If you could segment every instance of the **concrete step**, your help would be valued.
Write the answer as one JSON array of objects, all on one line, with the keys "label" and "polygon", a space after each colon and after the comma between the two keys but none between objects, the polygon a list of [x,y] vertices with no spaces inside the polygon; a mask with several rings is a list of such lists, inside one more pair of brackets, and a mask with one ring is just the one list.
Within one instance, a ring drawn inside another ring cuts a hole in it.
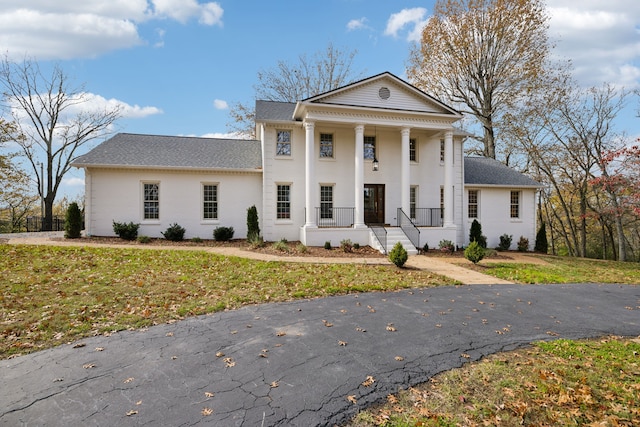
[{"label": "concrete step", "polygon": [[401,228],[385,228],[387,232],[387,254],[394,247],[397,242],[400,242],[409,255],[417,255],[418,251],[405,234]]}]

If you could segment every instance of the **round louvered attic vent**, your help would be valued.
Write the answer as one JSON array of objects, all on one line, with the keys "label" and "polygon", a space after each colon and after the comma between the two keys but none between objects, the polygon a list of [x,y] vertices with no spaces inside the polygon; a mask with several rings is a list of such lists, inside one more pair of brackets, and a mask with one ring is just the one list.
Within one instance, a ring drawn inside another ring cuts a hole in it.
[{"label": "round louvered attic vent", "polygon": [[380,99],[385,100],[389,99],[390,97],[390,92],[389,88],[385,87],[381,87],[379,90],[379,95]]}]

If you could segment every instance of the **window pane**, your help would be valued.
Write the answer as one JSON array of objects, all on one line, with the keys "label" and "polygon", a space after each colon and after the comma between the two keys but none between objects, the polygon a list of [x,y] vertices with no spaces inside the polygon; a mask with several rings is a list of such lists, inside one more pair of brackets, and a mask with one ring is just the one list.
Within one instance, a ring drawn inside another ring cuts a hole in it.
[{"label": "window pane", "polygon": [[445,154],[445,143],[444,139],[441,139],[440,142],[440,162],[444,162]]},{"label": "window pane", "polygon": [[276,155],[281,156],[291,156],[291,131],[285,130],[281,130],[277,132],[277,138]]},{"label": "window pane", "polygon": [[277,219],[290,219],[290,185],[277,185]]},{"label": "window pane", "polygon": [[144,201],[143,203],[144,219],[159,219],[159,183],[144,183]]},{"label": "window pane", "polygon": [[416,196],[417,190],[416,192],[416,187],[410,187],[410,218],[415,219],[416,217]]},{"label": "window pane", "polygon": [[333,149],[333,134],[320,134],[320,158],[334,158]]},{"label": "window pane", "polygon": [[375,137],[373,136],[364,136],[364,159],[368,159],[373,160],[375,157]]},{"label": "window pane", "polygon": [[203,185],[203,219],[218,219],[217,187],[217,185]]},{"label": "window pane", "polygon": [[416,161],[416,139],[411,139],[409,140],[410,144],[409,153],[410,157],[410,161]]},{"label": "window pane", "polygon": [[320,203],[321,211],[320,215],[321,219],[329,219],[333,218],[333,186],[320,186]]},{"label": "window pane", "polygon": [[478,218],[478,191],[476,190],[469,190],[468,195],[468,217],[471,218]]},{"label": "window pane", "polygon": [[519,194],[521,194],[517,191],[511,191],[510,202],[510,217],[513,218],[519,218]]}]

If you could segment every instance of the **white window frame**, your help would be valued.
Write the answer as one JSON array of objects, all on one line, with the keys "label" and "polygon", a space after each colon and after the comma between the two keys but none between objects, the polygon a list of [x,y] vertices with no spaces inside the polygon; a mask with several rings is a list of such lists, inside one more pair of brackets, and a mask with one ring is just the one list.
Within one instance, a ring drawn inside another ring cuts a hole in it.
[{"label": "white window frame", "polygon": [[[522,199],[522,195],[521,191],[515,190],[511,190],[510,193],[510,205],[509,203],[510,209],[509,211],[510,215],[510,219],[513,221],[518,221],[521,219]],[[516,201],[514,204],[514,196],[516,196]],[[515,216],[514,216],[514,208],[515,210]]]},{"label": "white window frame", "polygon": [[417,163],[418,161],[418,148],[417,139],[415,138],[410,138],[409,141],[409,158],[410,162],[414,162]]},{"label": "white window frame", "polygon": [[[320,221],[325,220],[333,220],[334,195],[335,191],[334,190],[335,184],[320,184],[320,192],[319,190],[320,198]],[[323,196],[326,196],[328,193],[330,196],[330,200],[323,200]],[[325,205],[328,209],[328,216],[326,216],[324,209]],[[330,189],[329,193],[322,191],[325,189]]]},{"label": "white window frame", "polygon": [[[219,183],[215,182],[201,182],[201,221],[208,223],[214,223],[219,221],[220,212],[219,211],[220,187]],[[208,186],[215,187],[215,200],[210,201],[206,200],[206,187],[210,187]],[[214,207],[214,217],[208,219],[205,214],[206,208],[207,203],[212,203]]]},{"label": "white window frame", "polygon": [[[320,134],[319,154],[319,158],[324,159],[335,159],[335,141],[334,134],[330,133],[322,132]],[[322,147],[330,147],[330,155],[325,154]],[[328,137],[329,139],[324,140],[323,137],[326,138]]]},{"label": "white window frame", "polygon": [[[143,181],[141,182],[142,216],[142,220],[145,222],[150,223],[160,222],[160,181]],[[156,185],[156,200],[147,199],[147,185]],[[156,217],[147,217],[147,203],[152,203],[156,204]]]},{"label": "white window frame", "polygon": [[[469,189],[467,196],[467,216],[469,220],[475,219],[479,219],[480,205],[480,191],[476,189]],[[475,206],[475,216],[472,216],[471,210]],[[475,196],[475,202],[472,203],[472,196],[471,198],[472,192]]]},{"label": "white window frame", "polygon": [[445,158],[445,141],[444,139],[440,139],[440,163],[443,164],[444,164]]},{"label": "white window frame", "polygon": [[[288,129],[276,129],[276,142],[275,153],[276,157],[287,158],[292,158],[292,130]],[[281,141],[281,135],[288,135],[288,141],[284,140]],[[284,146],[288,146],[288,152],[281,152],[281,147],[286,147]]]},{"label": "white window frame", "polygon": [[409,214],[410,218],[415,221],[416,219],[416,211],[418,204],[418,186],[410,186],[410,198],[409,196],[410,201]]},{"label": "white window frame", "polygon": [[[292,183],[276,183],[276,221],[292,221],[291,210],[291,201]],[[281,199],[281,187],[287,187],[288,189],[287,200]],[[285,208],[285,204],[288,209],[286,216],[280,216],[280,211],[281,207]]]},{"label": "white window frame", "polygon": [[[363,158],[366,160],[372,160],[376,159],[376,136],[370,136],[365,135],[363,143],[364,147]],[[367,152],[370,151],[371,155]]]}]

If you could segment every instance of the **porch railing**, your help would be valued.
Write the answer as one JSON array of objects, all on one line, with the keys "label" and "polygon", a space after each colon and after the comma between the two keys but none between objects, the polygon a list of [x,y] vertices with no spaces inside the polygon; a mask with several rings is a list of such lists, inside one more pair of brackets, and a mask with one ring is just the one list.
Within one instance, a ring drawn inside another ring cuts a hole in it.
[{"label": "porch railing", "polygon": [[315,213],[316,223],[319,228],[326,228],[349,227],[353,226],[355,215],[355,208],[351,207],[315,207]]},{"label": "porch railing", "polygon": [[416,249],[420,249],[420,231],[412,221],[401,208],[397,208],[397,226],[400,227]]},{"label": "porch railing", "polygon": [[382,226],[380,226],[370,225],[369,227],[382,247],[383,252],[386,256],[387,252],[387,233],[386,229]]},{"label": "porch railing", "polygon": [[413,224],[418,227],[442,227],[443,221],[443,209],[439,208],[415,208],[415,217],[412,221]]}]

